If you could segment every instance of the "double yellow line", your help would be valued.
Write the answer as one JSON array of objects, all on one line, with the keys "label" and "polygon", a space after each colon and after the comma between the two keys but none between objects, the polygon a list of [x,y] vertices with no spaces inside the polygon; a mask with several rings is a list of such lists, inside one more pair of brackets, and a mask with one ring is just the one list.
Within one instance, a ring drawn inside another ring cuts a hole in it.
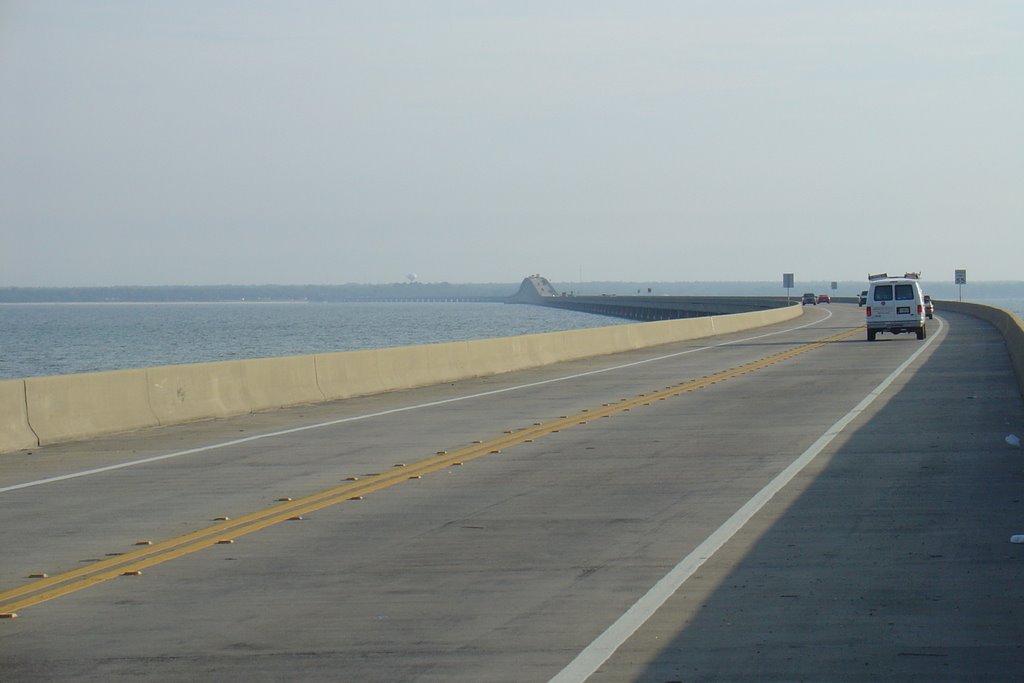
[{"label": "double yellow line", "polygon": [[397,463],[392,470],[360,480],[354,477],[343,484],[297,500],[279,499],[278,505],[234,519],[224,518],[215,525],[152,545],[147,542],[137,550],[54,576],[36,575],[32,582],[0,593],[0,617],[12,618],[17,616],[17,610],[54,599],[118,577],[139,575],[145,569],[216,545],[233,543],[235,539],[284,521],[301,519],[303,515],[347,501],[360,500],[367,495],[425,475],[518,445],[572,427],[706,387],[786,360],[850,336],[863,330],[859,327],[818,341],[802,345],[737,367],[616,402],[544,423],[535,423],[530,427],[510,431],[494,439],[478,442],[453,452],[439,451],[433,456],[412,464]]}]

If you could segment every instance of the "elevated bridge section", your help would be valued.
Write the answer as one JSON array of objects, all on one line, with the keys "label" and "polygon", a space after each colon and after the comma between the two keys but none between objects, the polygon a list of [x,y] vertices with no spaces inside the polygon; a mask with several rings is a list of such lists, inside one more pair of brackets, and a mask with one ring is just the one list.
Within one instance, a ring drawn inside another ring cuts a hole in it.
[{"label": "elevated bridge section", "polygon": [[785,307],[790,304],[784,297],[688,296],[619,296],[615,295],[583,296],[558,292],[546,278],[540,275],[531,275],[523,280],[518,291],[508,302],[538,305],[641,321],[671,320],[761,311]]}]

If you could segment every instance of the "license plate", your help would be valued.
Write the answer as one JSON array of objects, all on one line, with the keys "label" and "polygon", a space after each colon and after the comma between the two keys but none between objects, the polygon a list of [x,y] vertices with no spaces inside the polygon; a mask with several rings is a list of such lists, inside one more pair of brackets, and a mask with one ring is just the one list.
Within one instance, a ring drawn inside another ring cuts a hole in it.
[{"label": "license plate", "polygon": [[910,307],[897,307],[897,314],[910,314]]}]

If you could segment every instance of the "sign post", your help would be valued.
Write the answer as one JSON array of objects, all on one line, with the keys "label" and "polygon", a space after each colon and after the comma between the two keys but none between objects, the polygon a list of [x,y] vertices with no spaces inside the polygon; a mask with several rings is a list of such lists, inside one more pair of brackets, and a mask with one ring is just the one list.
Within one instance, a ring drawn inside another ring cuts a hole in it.
[{"label": "sign post", "polygon": [[966,269],[955,269],[955,284],[959,286],[959,300],[962,301],[962,286],[967,283],[966,273]]},{"label": "sign post", "polygon": [[794,285],[794,273],[783,273],[783,287],[787,289],[787,306],[790,302],[790,291]]}]

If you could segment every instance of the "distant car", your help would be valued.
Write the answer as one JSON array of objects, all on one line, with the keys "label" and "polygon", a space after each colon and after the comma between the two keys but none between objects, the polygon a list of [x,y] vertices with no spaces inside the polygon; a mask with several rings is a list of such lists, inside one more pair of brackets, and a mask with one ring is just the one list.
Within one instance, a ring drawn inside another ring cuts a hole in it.
[{"label": "distant car", "polygon": [[816,305],[817,303],[817,296],[813,293],[804,293],[802,296],[802,304],[805,305],[809,304]]},{"label": "distant car", "polygon": [[923,296],[925,314],[928,319],[933,319],[934,311],[934,305],[929,294]]},{"label": "distant car", "polygon": [[865,306],[867,299],[867,290],[864,290],[859,294],[858,299],[858,306]]},{"label": "distant car", "polygon": [[830,295],[826,294],[820,294],[817,299],[817,303],[831,304],[831,300]]}]

